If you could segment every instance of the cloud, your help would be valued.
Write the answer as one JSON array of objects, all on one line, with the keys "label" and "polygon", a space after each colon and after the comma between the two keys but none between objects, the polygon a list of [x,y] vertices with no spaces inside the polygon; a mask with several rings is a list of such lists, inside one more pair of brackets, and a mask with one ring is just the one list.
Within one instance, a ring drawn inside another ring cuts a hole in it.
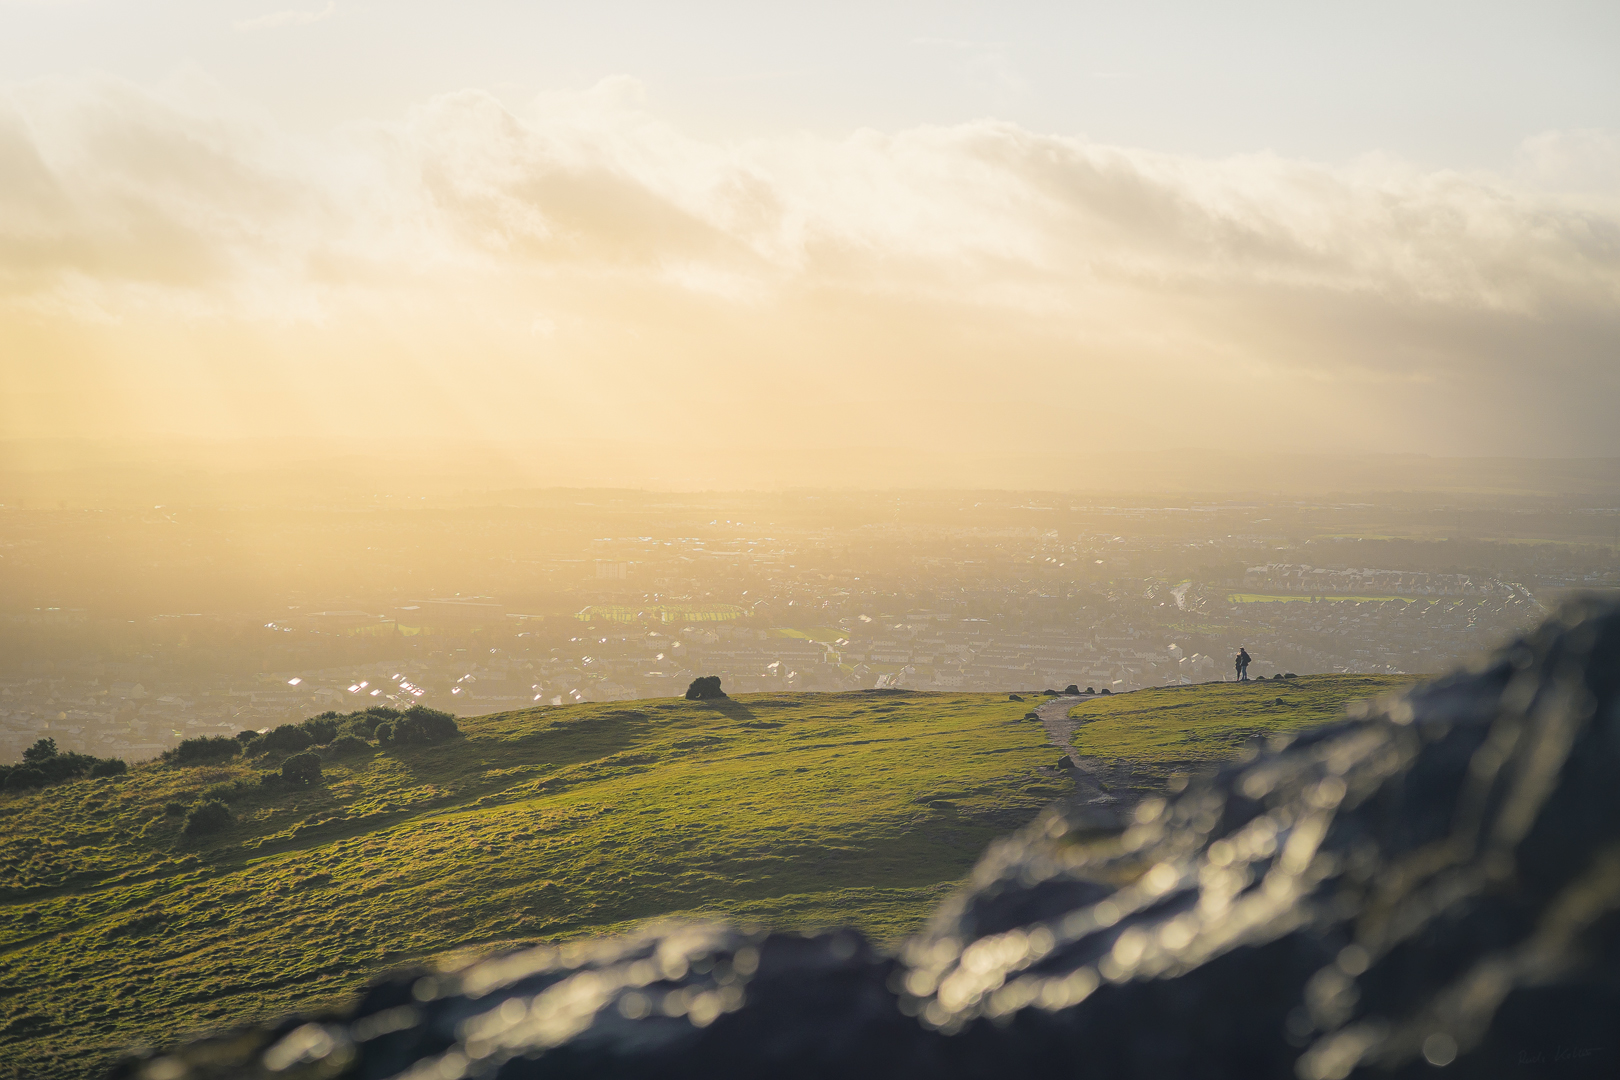
[{"label": "cloud", "polygon": [[[590,432],[603,422],[651,433],[671,414],[724,413],[727,433],[695,427],[688,438],[849,439],[872,432],[913,445],[1172,445],[1502,453],[1620,453],[1620,436],[1602,414],[1619,389],[1613,356],[1620,326],[1620,207],[1552,182],[1417,169],[1373,158],[1342,169],[1261,154],[1210,160],[1104,145],[992,121],[825,138],[801,133],[728,144],[697,137],[659,117],[638,83],[621,77],[514,112],[476,89],[433,98],[393,123],[349,127],[319,140],[291,136],[256,118],[108,81],[35,87],[0,99],[0,330],[38,343],[6,360],[39,388],[28,415],[0,413],[0,424],[148,424],[170,430],[229,408],[235,427],[385,429],[404,422],[438,430]],[[102,374],[90,395],[66,375],[93,361]],[[1030,425],[1031,408],[1073,418]]]},{"label": "cloud", "polygon": [[286,10],[239,21],[235,25],[235,29],[242,32],[247,32],[287,26],[300,26],[322,21],[331,17],[336,11],[335,0],[318,11]]}]

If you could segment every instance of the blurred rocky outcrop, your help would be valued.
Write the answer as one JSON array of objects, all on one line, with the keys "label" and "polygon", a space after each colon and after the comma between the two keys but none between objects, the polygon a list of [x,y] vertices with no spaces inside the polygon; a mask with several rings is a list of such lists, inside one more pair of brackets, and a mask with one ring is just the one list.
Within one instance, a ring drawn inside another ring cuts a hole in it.
[{"label": "blurred rocky outcrop", "polygon": [[453,974],[404,973],[367,991],[351,1011],[237,1032],[124,1064],[117,1075],[172,1079],[212,1077],[859,1077],[1336,1078],[1358,1075],[1517,1077],[1620,1074],[1620,610],[1577,600],[1487,664],[1362,708],[1359,716],[1262,750],[1165,798],[1142,801],[1124,828],[1108,828],[1089,807],[1056,808],[985,854],[972,880],[897,957],[879,955],[851,931],[812,938],[692,925],[490,959]]}]

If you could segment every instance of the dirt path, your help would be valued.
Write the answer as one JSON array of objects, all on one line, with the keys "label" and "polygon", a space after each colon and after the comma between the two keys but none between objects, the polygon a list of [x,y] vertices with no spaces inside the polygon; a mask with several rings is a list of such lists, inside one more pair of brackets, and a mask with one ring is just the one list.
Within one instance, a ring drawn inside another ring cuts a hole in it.
[{"label": "dirt path", "polygon": [[1064,751],[1075,766],[1080,766],[1080,757],[1070,742],[1073,732],[1080,725],[1068,715],[1071,708],[1084,698],[1071,695],[1065,695],[1046,699],[1035,706],[1034,711],[1043,723],[1050,743]]},{"label": "dirt path", "polygon": [[1120,808],[1121,799],[1108,790],[1101,778],[1101,772],[1096,763],[1078,754],[1071,742],[1074,732],[1081,723],[1069,717],[1069,711],[1079,702],[1088,699],[1088,695],[1064,695],[1046,699],[1033,710],[1043,723],[1050,743],[1063,751],[1071,764],[1071,770],[1076,786],[1076,798],[1079,803],[1096,806],[1100,809]]}]

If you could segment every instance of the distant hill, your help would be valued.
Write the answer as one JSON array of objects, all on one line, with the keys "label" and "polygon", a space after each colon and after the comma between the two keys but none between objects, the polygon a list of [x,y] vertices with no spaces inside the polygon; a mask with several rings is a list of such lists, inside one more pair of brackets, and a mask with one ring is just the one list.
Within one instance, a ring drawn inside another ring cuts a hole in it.
[{"label": "distant hill", "polygon": [[[465,736],[436,746],[368,748],[327,756],[317,788],[262,787],[256,763],[183,768],[153,762],[123,777],[76,781],[31,794],[0,794],[0,1077],[91,1077],[123,1046],[334,1002],[382,969],[533,942],[602,934],[653,917],[704,914],[791,928],[850,923],[889,943],[916,929],[942,895],[963,879],[989,840],[1023,823],[1072,787],[1041,724],[1022,719],[1033,704],[1003,695],[866,691],[838,694],[753,695],[713,702],[666,700],[539,709],[460,720]],[[1320,675],[1293,684],[1211,684],[1098,698],[1075,708],[1093,722],[1073,738],[1081,753],[1104,755],[1115,773],[1140,759],[1132,784],[1155,784],[1174,771],[1230,754],[1242,737],[1332,719],[1347,699],[1378,692],[1394,681]],[[177,811],[208,792],[227,795],[234,821],[223,833],[190,840]]]},{"label": "distant hill", "polygon": [[1163,687],[1088,699],[1068,711],[1077,725],[1069,743],[1104,787],[1122,796],[1158,791],[1177,775],[1229,759],[1254,741],[1262,741],[1341,718],[1347,702],[1374,697],[1419,682],[1421,675],[1324,674],[1281,680],[1260,680]]}]

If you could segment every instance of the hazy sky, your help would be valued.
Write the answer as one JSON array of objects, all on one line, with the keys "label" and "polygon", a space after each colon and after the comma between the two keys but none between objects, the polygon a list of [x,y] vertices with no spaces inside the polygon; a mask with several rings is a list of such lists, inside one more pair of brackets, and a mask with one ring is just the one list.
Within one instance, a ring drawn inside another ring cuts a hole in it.
[{"label": "hazy sky", "polygon": [[0,2],[0,436],[409,436],[417,440],[615,438],[668,457],[688,446],[884,446],[974,452],[1185,446],[1326,451],[1381,449],[1447,454],[1620,455],[1620,6],[1612,4],[904,4],[614,3]]}]

